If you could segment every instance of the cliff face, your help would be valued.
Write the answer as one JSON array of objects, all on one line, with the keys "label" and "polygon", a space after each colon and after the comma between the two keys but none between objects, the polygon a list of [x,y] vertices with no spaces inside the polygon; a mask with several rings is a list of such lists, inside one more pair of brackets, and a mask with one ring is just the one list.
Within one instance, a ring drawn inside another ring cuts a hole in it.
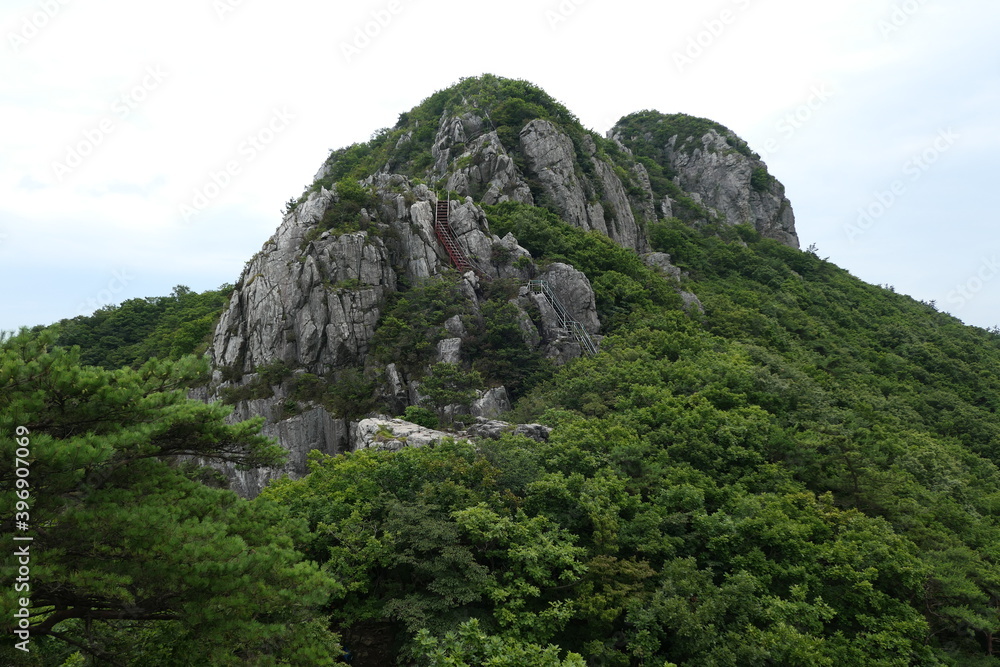
[{"label": "cliff face", "polygon": [[668,163],[677,174],[677,183],[685,191],[699,195],[702,202],[718,212],[733,224],[749,222],[765,237],[774,239],[798,249],[799,243],[794,224],[794,213],[781,183],[766,174],[766,169],[760,160],[732,150],[727,141],[719,132],[712,130],[700,138],[700,146],[690,149],[678,146],[678,137],[674,135],[664,149]]},{"label": "cliff face", "polygon": [[[421,383],[433,362],[462,363],[470,346],[482,345],[489,315],[503,308],[527,350],[561,365],[585,353],[580,333],[567,328],[567,316],[598,341],[601,328],[594,291],[585,274],[562,262],[540,266],[510,233],[502,239],[491,232],[484,207],[508,201],[548,207],[571,225],[603,234],[636,253],[650,252],[645,226],[677,213],[678,201],[701,201],[703,209],[691,203],[688,218],[722,216],[728,223],[749,221],[763,234],[797,246],[791,209],[777,181],[759,182],[760,164],[727,148],[726,137],[706,131],[694,149],[674,137],[661,145],[658,162],[645,161],[622,127],[606,139],[581,128],[573,116],[535,89],[527,88],[534,103],[473,96],[445,90],[402,118],[399,125],[366,145],[334,152],[317,173],[316,181],[284,217],[276,233],[246,265],[209,350],[216,373],[205,399],[234,403],[233,420],[264,417],[264,433],[278,439],[291,455],[283,470],[227,471],[238,492],[253,497],[273,476],[305,474],[307,453],[314,448],[332,454],[355,448],[360,416],[336,410],[301,387],[321,385],[336,390],[362,378],[383,408],[398,413],[421,400]],[[448,201],[449,223],[460,250],[477,268],[458,279],[451,317],[435,329],[434,356],[421,366],[372,352],[387,311],[398,295],[432,278],[456,274],[434,230],[439,197]],[[509,407],[504,387],[485,387],[469,408],[474,416],[490,419]],[[549,298],[525,286],[529,279],[542,280],[563,311]],[[663,179],[660,170],[670,170],[673,181]],[[485,88],[493,79],[472,82]]]},{"label": "cliff face", "polygon": [[[591,135],[582,135],[579,152],[570,135],[548,120],[536,119],[527,123],[519,133],[517,144],[508,148],[504,146],[495,130],[490,129],[486,121],[466,111],[460,115],[443,117],[432,148],[434,173],[446,178],[446,189],[489,205],[510,200],[532,205],[539,203],[528,183],[534,183],[538,194],[557,210],[566,222],[583,229],[599,231],[624,246],[642,252],[648,247],[624,185],[611,163],[597,156],[597,148]],[[649,207],[639,206],[651,221],[655,219]],[[641,194],[642,203],[652,198],[652,191]],[[523,163],[518,168],[517,158]]]},{"label": "cliff face", "polygon": [[[616,142],[656,171],[658,189],[654,188],[660,214],[666,217],[680,216],[690,223],[705,213],[710,217],[731,225],[749,223],[763,236],[793,247],[799,247],[791,204],[785,196],[784,186],[768,172],[765,164],[744,141],[722,125],[708,120],[679,114],[669,115],[646,111],[624,116],[609,133]],[[696,206],[678,206],[683,197],[692,199]]]},{"label": "cliff face", "polygon": [[388,262],[388,252],[382,240],[362,232],[335,236],[328,232],[309,242],[306,237],[335,195],[322,189],[286,217],[277,232],[247,264],[215,334],[213,343],[214,365],[249,374],[259,366],[279,359],[297,367],[315,371],[363,359],[380,314],[379,307],[387,293],[396,290],[396,275]]},{"label": "cliff face", "polygon": [[[400,287],[455,271],[434,233],[435,194],[400,175],[378,174],[364,181],[374,194],[374,205],[358,214],[371,224],[368,230],[341,234],[319,230],[324,213],[340,201],[335,188],[315,191],[286,216],[276,233],[247,264],[216,330],[210,352],[215,372],[208,398],[216,401],[236,394],[233,422],[259,416],[265,418],[264,434],[276,438],[290,453],[285,468],[244,471],[224,467],[234,489],[246,496],[255,496],[269,480],[286,474],[296,477],[305,474],[308,454],[313,448],[333,455],[353,448],[357,423],[295,396],[294,384],[299,375],[330,376],[344,369],[361,369],[380,378],[377,390],[397,411],[420,400],[419,378],[394,363],[382,365],[371,356],[371,344],[388,298]],[[566,300],[568,311],[594,335],[600,330],[593,290],[584,274],[562,263],[540,270],[512,235],[502,238],[490,233],[485,211],[470,199],[450,202],[449,223],[463,252],[483,269],[483,275],[468,272],[460,282],[470,317],[479,311],[484,280],[522,284],[532,277],[546,280],[556,294]],[[563,364],[581,355],[580,345],[569,335],[552,309],[543,310],[525,293],[511,297],[525,344]],[[474,417],[494,418],[510,407],[502,387],[483,391],[470,408]],[[447,324],[454,337],[440,341],[436,361],[457,362],[466,331],[457,317]],[[264,382],[261,369],[278,364],[286,371],[272,382]],[[263,396],[244,397],[250,390]]]}]

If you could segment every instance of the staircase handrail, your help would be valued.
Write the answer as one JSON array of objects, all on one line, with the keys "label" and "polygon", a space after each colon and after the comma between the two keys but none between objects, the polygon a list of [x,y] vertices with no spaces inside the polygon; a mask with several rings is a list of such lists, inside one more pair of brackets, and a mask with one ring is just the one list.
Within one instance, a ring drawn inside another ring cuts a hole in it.
[{"label": "staircase handrail", "polygon": [[529,281],[529,289],[544,296],[550,302],[559,320],[561,328],[567,329],[588,353],[596,355],[598,350],[589,333],[583,325],[572,317],[557,297],[546,280],[535,279]]},{"label": "staircase handrail", "polygon": [[435,210],[435,232],[438,238],[452,262],[461,273],[471,269],[482,279],[489,281],[491,277],[479,265],[465,254],[458,241],[450,224],[450,198],[447,202],[437,199],[437,204]]}]

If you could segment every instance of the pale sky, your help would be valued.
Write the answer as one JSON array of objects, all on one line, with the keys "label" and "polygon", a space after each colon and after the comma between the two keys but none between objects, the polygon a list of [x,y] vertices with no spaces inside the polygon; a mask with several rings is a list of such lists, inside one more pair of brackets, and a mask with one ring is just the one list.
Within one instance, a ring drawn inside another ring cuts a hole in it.
[{"label": "pale sky", "polygon": [[643,109],[688,113],[720,121],[748,141],[788,190],[803,248],[815,243],[820,254],[872,284],[887,284],[980,327],[1000,326],[1000,245],[994,230],[1000,99],[1000,3],[991,0],[843,0],[835,4],[786,0],[721,0],[714,2],[576,0],[492,3],[410,0],[340,3],[252,0],[180,0],[152,3],[118,0],[4,0],[0,37],[0,329],[51,323],[130,298],[167,295],[177,283],[201,291],[237,280],[243,265],[276,230],[284,202],[301,194],[330,150],[366,139],[431,94],[463,78],[487,72],[537,83],[602,135],[623,115]]}]

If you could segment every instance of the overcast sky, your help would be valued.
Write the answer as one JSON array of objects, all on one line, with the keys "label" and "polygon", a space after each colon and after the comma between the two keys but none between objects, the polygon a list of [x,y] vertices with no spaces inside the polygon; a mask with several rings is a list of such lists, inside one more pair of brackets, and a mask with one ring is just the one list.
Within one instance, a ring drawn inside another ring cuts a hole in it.
[{"label": "overcast sky", "polygon": [[301,194],[330,150],[362,141],[437,90],[484,72],[533,81],[570,108],[587,126],[604,134],[622,115],[643,109],[688,113],[720,121],[748,141],[785,185],[795,211],[802,247],[817,244],[818,253],[872,284],[887,284],[980,327],[1000,325],[1000,244],[995,233],[1000,94],[1000,3],[991,0],[843,0],[833,4],[792,0],[721,0],[704,2],[601,0],[483,3],[418,0],[330,3],[295,0],[181,0],[153,3],[117,0],[4,0],[0,33],[0,329],[46,324],[129,298],[166,295],[179,283],[200,291],[236,281],[244,264],[278,227],[282,203]]}]

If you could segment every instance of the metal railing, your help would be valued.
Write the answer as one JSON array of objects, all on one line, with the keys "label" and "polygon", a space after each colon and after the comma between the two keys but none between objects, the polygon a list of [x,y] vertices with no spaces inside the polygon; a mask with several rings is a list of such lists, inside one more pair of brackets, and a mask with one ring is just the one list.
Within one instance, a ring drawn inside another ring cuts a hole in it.
[{"label": "metal railing", "polygon": [[472,270],[483,280],[490,281],[491,277],[477,264],[466,255],[459,244],[450,223],[450,201],[438,200],[436,206],[436,210],[434,227],[436,236],[456,268],[462,273]]},{"label": "metal railing", "polygon": [[589,354],[594,355],[598,354],[598,349],[586,328],[572,317],[556,296],[546,281],[542,280],[530,280],[528,286],[532,293],[539,294],[545,297],[552,306],[559,320],[560,327],[565,329],[580,343],[582,348]]}]

